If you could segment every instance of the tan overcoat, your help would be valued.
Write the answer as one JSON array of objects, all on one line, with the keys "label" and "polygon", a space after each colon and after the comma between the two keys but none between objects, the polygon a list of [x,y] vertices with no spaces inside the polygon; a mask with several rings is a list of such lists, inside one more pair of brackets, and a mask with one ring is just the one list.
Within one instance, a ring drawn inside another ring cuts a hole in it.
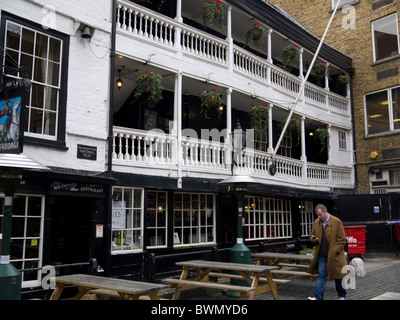
[{"label": "tan overcoat", "polygon": [[[340,219],[330,214],[329,220],[325,228],[326,237],[329,243],[329,247],[327,263],[328,279],[341,279],[348,273],[342,273],[342,269],[347,263],[344,252],[344,247],[346,243],[346,239],[343,225]],[[317,262],[322,236],[322,230],[323,226],[321,221],[318,217],[314,222],[310,236],[311,240],[311,235],[315,235],[319,239],[316,245],[314,258],[308,267],[307,272],[312,273],[318,273],[318,266]]]}]

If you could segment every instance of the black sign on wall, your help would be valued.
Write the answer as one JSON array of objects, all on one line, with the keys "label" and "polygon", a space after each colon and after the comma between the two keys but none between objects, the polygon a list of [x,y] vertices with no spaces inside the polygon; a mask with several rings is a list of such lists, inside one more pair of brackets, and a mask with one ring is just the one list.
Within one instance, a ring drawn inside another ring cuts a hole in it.
[{"label": "black sign on wall", "polygon": [[77,157],[78,159],[95,160],[93,161],[97,160],[97,147],[78,144],[77,147]]}]

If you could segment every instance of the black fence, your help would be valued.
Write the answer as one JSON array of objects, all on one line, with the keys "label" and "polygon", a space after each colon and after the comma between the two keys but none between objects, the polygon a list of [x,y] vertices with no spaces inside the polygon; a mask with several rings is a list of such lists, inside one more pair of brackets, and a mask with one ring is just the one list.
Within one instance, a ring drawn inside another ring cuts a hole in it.
[{"label": "black fence", "polygon": [[342,196],[338,199],[336,215],[341,219],[344,225],[352,225],[359,224],[366,225],[366,253],[390,253],[399,252],[399,239],[397,239],[395,230],[396,226],[396,221],[400,221],[400,194],[391,194],[373,195],[364,195]]}]

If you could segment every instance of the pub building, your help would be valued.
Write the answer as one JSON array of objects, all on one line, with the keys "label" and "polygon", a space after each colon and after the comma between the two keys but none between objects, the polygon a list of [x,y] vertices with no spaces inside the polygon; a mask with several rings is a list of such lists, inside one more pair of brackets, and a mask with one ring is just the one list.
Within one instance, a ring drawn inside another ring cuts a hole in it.
[{"label": "pub building", "polygon": [[[24,110],[24,154],[50,169],[45,172],[25,170],[14,199],[11,262],[22,271],[23,298],[42,292],[41,266],[55,265],[57,274],[92,272],[105,276],[156,281],[177,270],[174,262],[197,258],[229,260],[229,251],[236,242],[237,201],[231,188],[219,183],[232,176],[248,176],[260,183],[248,187],[244,200],[243,229],[244,242],[253,252],[266,250],[297,251],[306,243],[315,217],[313,207],[323,201],[334,214],[337,196],[353,193],[354,185],[351,85],[339,86],[336,80],[340,74],[351,75],[351,58],[327,45],[323,45],[316,63],[325,68],[322,74],[313,69],[279,147],[275,149],[291,105],[295,99],[320,41],[282,9],[261,0],[224,0],[218,3],[224,18],[205,25],[203,3],[197,0],[137,1],[118,0],[97,2],[73,3],[66,8],[59,1],[46,11],[49,19],[43,19],[42,8],[29,1],[17,0],[12,4],[1,4],[1,41],[3,66],[26,64],[32,82]],[[262,29],[260,42],[245,35],[254,28]],[[289,45],[296,51],[289,64],[283,53]],[[239,147],[231,142],[242,132],[247,134]],[[204,104],[200,98],[205,95],[218,102],[212,106]],[[20,78],[21,74],[4,71],[2,76]],[[257,107],[265,106],[265,112],[254,119]],[[57,22],[46,29],[41,24],[50,23],[53,14]],[[161,88],[161,100],[151,95]],[[139,80],[148,80],[145,90]],[[326,139],[319,139],[322,130]],[[157,80],[156,86],[147,90]]]}]

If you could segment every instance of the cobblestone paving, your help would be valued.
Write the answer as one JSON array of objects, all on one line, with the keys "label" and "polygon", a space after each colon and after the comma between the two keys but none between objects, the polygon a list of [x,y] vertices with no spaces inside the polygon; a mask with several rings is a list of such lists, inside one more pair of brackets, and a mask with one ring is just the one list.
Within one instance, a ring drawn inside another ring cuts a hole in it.
[{"label": "cobblestone paving", "polygon": [[[400,263],[393,265],[368,272],[365,277],[360,278],[356,278],[356,289],[347,289],[347,300],[367,300],[387,292],[393,292],[400,293]],[[308,277],[298,276],[289,276],[285,279],[290,279],[290,282],[283,285],[278,291],[281,300],[307,300],[308,296],[313,296],[314,286],[315,282],[311,281]],[[185,297],[187,299],[194,300],[198,299],[211,300],[246,300],[246,298],[231,298],[220,292],[213,294],[211,298],[208,298],[197,291],[201,296]],[[328,280],[325,291],[325,300],[337,300],[337,295],[334,281]],[[273,300],[272,294],[269,292],[260,294],[255,295],[255,300]]]}]

